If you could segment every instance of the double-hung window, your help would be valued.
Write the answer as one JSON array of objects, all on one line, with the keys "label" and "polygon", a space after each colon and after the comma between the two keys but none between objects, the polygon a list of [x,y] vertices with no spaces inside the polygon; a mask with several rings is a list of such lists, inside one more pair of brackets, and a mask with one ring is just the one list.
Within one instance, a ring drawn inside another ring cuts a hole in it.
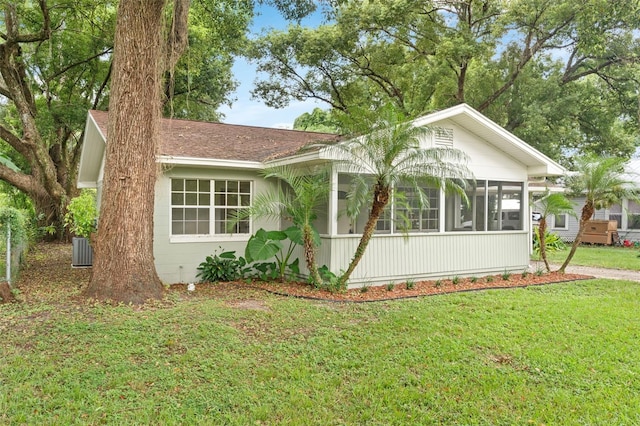
[{"label": "double-hung window", "polygon": [[183,179],[174,177],[171,181],[171,235],[204,235],[237,234],[251,234],[250,219],[236,220],[237,214],[240,210],[251,206],[251,181],[235,180]]}]

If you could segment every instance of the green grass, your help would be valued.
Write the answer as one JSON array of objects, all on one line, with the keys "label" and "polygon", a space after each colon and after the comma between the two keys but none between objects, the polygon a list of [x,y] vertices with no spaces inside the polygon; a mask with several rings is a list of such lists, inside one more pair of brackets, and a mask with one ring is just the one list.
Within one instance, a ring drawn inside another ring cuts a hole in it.
[{"label": "green grass", "polygon": [[[578,247],[575,255],[570,264],[572,265],[589,266],[640,271],[640,250],[636,249],[620,247],[587,246],[583,245]],[[565,250],[549,253],[548,258],[550,262],[559,264],[563,263],[569,253],[570,247],[567,247]],[[537,255],[533,258],[537,260]]]},{"label": "green grass", "polygon": [[[485,291],[370,304],[323,303],[270,296],[260,293],[239,293],[228,300],[199,299],[176,302],[172,307],[136,309],[126,307],[21,305],[0,306],[0,424],[275,424],[308,425],[361,424],[640,424],[640,352],[637,348],[640,326],[640,283],[606,280],[593,280],[522,289]],[[239,309],[238,302],[247,298],[265,310]]]}]

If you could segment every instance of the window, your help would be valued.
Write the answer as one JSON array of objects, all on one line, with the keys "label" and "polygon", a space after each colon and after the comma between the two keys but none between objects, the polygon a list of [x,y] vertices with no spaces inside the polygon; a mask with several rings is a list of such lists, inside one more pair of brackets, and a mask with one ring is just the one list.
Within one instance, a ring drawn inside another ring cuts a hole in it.
[{"label": "window", "polygon": [[421,204],[420,195],[413,187],[398,186],[396,190],[394,230],[399,232],[408,231],[438,231],[439,227],[439,189],[422,187],[424,198]]},{"label": "window", "polygon": [[523,225],[521,211],[521,204],[523,188],[523,183],[513,182],[488,181],[488,206],[489,216],[488,230],[523,230]]},{"label": "window", "polygon": [[251,205],[251,181],[225,180],[181,179],[171,179],[171,235],[206,235],[235,233],[244,234],[250,234],[250,222],[248,218],[236,222],[234,219],[238,211]]},{"label": "window", "polygon": [[467,188],[465,191],[466,201],[458,194],[447,194],[445,198],[445,231],[485,231],[486,190],[485,187],[486,181],[467,181]]},{"label": "window", "polygon": [[622,227],[622,206],[619,204],[615,204],[610,207],[608,220],[615,220],[617,223],[617,229],[621,229]]},{"label": "window", "polygon": [[640,229],[640,204],[633,201],[629,200],[628,205],[628,224],[627,229]]},{"label": "window", "polygon": [[560,214],[558,215],[554,215],[554,223],[553,228],[556,229],[568,229],[568,215],[566,214]]},{"label": "window", "polygon": [[[435,188],[421,187],[424,197],[421,204],[420,196],[414,187],[404,186],[397,186],[394,192],[394,196],[392,200],[383,211],[376,223],[375,233],[379,234],[390,233],[439,231],[439,189]],[[365,210],[370,211],[370,207]]]},{"label": "window", "polygon": [[466,192],[467,202],[458,194],[450,194],[445,197],[445,231],[482,231],[487,230],[491,231],[524,230],[522,210],[523,183],[519,182],[485,181],[480,180],[475,182],[469,180]]}]

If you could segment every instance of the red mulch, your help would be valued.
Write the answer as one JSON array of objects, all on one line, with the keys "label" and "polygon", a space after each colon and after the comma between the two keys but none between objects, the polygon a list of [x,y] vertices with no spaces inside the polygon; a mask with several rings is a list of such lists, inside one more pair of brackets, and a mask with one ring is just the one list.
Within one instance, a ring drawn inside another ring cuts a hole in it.
[{"label": "red mulch", "polygon": [[[554,272],[540,275],[532,274],[523,277],[522,274],[513,274],[504,280],[501,275],[482,277],[473,282],[470,278],[460,278],[456,285],[451,279],[434,281],[416,281],[412,289],[407,289],[406,283],[394,284],[391,289],[389,285],[370,286],[365,289],[359,288],[348,290],[344,292],[332,292],[316,289],[305,283],[296,282],[280,283],[255,282],[248,284],[243,282],[223,283],[207,283],[197,284],[193,295],[214,294],[219,295],[225,291],[242,288],[261,289],[279,295],[321,300],[349,302],[368,302],[409,298],[449,293],[491,289],[525,287],[572,281],[590,279],[594,277],[578,274],[562,274]],[[169,291],[181,293],[188,293],[186,284],[172,284]]]}]

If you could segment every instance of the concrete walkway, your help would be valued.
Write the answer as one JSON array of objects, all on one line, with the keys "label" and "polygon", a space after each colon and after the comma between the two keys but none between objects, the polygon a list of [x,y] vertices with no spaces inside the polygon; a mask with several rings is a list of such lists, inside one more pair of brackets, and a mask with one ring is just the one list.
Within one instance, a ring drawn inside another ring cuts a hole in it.
[{"label": "concrete walkway", "polygon": [[[594,267],[580,266],[570,264],[566,270],[567,273],[571,273],[589,275],[599,278],[626,280],[640,282],[640,271],[636,271],[616,269],[610,269]],[[544,262],[532,261],[529,268],[534,271],[545,268]],[[557,264],[550,264],[552,272],[558,269],[561,265]]]}]

